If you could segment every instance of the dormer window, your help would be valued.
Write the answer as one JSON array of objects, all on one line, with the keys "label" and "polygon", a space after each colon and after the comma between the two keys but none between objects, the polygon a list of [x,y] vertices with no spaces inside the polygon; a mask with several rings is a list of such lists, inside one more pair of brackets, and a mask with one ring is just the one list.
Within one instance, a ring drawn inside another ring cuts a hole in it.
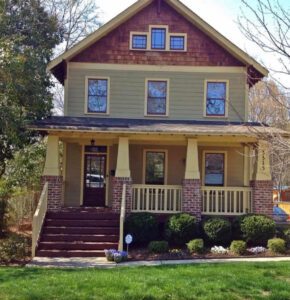
[{"label": "dormer window", "polygon": [[166,29],[164,28],[152,28],[151,31],[151,49],[165,50],[166,48]]},{"label": "dormer window", "polygon": [[170,38],[170,50],[184,50],[185,48],[185,36],[171,35]]},{"label": "dormer window", "polygon": [[143,35],[133,34],[132,37],[132,48],[135,49],[147,49],[147,35]]}]

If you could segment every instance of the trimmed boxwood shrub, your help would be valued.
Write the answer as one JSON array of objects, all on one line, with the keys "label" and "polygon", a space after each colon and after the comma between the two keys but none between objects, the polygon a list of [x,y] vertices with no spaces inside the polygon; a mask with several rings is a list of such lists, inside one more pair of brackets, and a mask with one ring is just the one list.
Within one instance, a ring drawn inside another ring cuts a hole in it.
[{"label": "trimmed boxwood shrub", "polygon": [[228,243],[231,239],[232,233],[231,228],[231,224],[228,220],[221,218],[210,218],[203,223],[203,229],[205,236],[209,242],[218,245],[224,245]]},{"label": "trimmed boxwood shrub", "polygon": [[245,242],[241,240],[234,240],[233,242],[232,240],[230,247],[230,251],[237,255],[241,255],[245,254],[247,249],[246,242]]},{"label": "trimmed boxwood shrub", "polygon": [[148,244],[150,241],[158,239],[159,233],[158,223],[155,215],[150,213],[132,213],[126,218],[125,225],[125,230],[126,234],[132,234],[133,238],[133,243],[135,244],[139,244],[143,245]]},{"label": "trimmed boxwood shrub", "polygon": [[203,239],[196,239],[192,240],[187,243],[187,247],[190,253],[195,253],[200,254],[204,252],[204,243]]},{"label": "trimmed boxwood shrub", "polygon": [[165,233],[166,239],[175,245],[183,245],[190,240],[196,237],[197,237],[197,225],[195,217],[185,213],[180,213],[182,214],[177,214],[170,217],[167,223],[166,222]]},{"label": "trimmed boxwood shrub", "polygon": [[262,245],[266,245],[267,241],[272,238],[274,237],[276,230],[276,226],[274,221],[270,218],[266,216],[262,215],[249,215],[251,216],[247,216],[242,220],[241,225],[241,230],[246,241],[255,245],[261,246]]},{"label": "trimmed boxwood shrub", "polygon": [[167,253],[168,251],[169,245],[168,247],[168,242],[166,241],[151,241],[148,246],[148,250],[153,253]]},{"label": "trimmed boxwood shrub", "polygon": [[269,239],[267,245],[267,246],[271,252],[276,253],[281,253],[281,254],[286,252],[286,244],[285,240],[284,240],[280,238],[275,238],[273,239]]}]

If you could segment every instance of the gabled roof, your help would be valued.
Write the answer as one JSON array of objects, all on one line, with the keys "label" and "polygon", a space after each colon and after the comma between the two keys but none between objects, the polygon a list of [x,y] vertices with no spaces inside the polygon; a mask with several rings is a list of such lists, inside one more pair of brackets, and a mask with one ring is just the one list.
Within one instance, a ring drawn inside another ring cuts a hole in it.
[{"label": "gabled roof", "polygon": [[[266,76],[268,75],[268,70],[242,50],[226,38],[187,7],[178,0],[163,0],[183,16],[190,22],[197,27],[230,53],[236,58],[247,66],[256,69],[261,75]],[[74,46],[50,62],[47,69],[52,71],[65,62],[68,61],[81,52],[102,38],[143,9],[155,0],[139,0],[114,18]]]}]

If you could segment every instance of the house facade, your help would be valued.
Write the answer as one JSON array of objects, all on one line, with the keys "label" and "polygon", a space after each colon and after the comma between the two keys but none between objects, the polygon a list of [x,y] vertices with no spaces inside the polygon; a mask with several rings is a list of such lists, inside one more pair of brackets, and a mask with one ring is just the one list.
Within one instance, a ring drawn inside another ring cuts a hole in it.
[{"label": "house facade", "polygon": [[[147,212],[166,214],[185,212],[194,215],[199,219],[206,215],[234,216],[251,212],[272,215],[272,185],[267,141],[262,139],[266,133],[276,134],[277,130],[248,122],[248,93],[250,88],[268,74],[267,70],[224,37],[177,0],[139,0],[125,11],[49,64],[48,69],[65,87],[64,116],[45,119],[32,124],[30,128],[46,133],[48,137],[46,164],[43,174],[43,182],[47,184],[47,211],[57,213],[65,209],[82,207],[103,208],[108,212],[119,214],[124,197],[126,213]],[[63,151],[60,159],[60,144]]]}]

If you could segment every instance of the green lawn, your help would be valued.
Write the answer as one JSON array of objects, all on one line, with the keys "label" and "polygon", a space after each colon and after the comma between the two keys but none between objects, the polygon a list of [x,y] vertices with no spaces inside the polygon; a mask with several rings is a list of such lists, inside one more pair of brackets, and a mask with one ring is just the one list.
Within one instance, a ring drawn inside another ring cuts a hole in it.
[{"label": "green lawn", "polygon": [[290,299],[290,263],[241,263],[174,266],[127,268],[107,269],[38,269],[0,267],[0,300],[11,299],[43,299],[47,300],[54,299],[111,299],[139,299],[221,299],[225,300],[234,299]]}]

